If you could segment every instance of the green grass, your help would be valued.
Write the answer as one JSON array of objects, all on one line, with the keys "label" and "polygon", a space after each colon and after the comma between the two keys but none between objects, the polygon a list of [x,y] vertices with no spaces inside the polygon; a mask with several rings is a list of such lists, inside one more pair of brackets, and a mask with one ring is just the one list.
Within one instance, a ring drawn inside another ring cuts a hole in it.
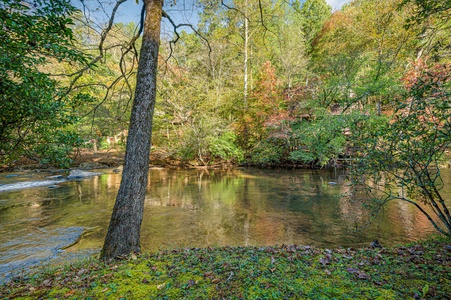
[{"label": "green grass", "polygon": [[106,264],[93,259],[78,262],[38,273],[25,279],[18,278],[0,287],[0,298],[7,299],[221,299],[437,299],[451,299],[451,240],[436,238],[431,240],[405,246],[388,249],[321,249],[305,246],[245,247],[233,247],[194,249],[180,249],[147,254],[122,261]]}]

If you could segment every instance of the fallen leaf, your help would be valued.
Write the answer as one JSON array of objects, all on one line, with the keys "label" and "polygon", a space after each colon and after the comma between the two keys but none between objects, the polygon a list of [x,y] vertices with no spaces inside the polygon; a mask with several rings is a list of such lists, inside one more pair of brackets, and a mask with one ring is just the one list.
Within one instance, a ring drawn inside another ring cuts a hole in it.
[{"label": "fallen leaf", "polygon": [[188,282],[187,287],[191,287],[195,285],[196,282],[192,280],[188,280]]},{"label": "fallen leaf", "polygon": [[319,262],[324,266],[330,263],[330,260],[326,257],[324,257],[320,259]]},{"label": "fallen leaf", "polygon": [[206,272],[206,274],[205,272],[203,276],[206,277],[212,277],[213,273],[211,272]]},{"label": "fallen leaf", "polygon": [[46,279],[46,281],[45,279],[42,283],[43,286],[50,287],[52,284],[51,280]]},{"label": "fallen leaf", "polygon": [[63,296],[66,298],[70,297],[70,296],[74,295],[75,291],[76,290],[72,290],[68,292]]},{"label": "fallen leaf", "polygon": [[368,261],[364,260],[365,261],[360,261],[358,264],[359,266],[363,266],[369,264]]},{"label": "fallen leaf", "polygon": [[157,289],[159,290],[165,287],[166,285],[166,283],[162,283],[162,284],[157,285]]},{"label": "fallen leaf", "polygon": [[274,257],[272,255],[271,257],[271,264],[274,264],[276,261]]},{"label": "fallen leaf", "polygon": [[80,276],[88,272],[90,272],[86,269],[80,269],[77,273],[78,276]]},{"label": "fallen leaf", "polygon": [[368,279],[371,277],[362,271],[360,271],[357,273],[357,277],[360,279]]}]

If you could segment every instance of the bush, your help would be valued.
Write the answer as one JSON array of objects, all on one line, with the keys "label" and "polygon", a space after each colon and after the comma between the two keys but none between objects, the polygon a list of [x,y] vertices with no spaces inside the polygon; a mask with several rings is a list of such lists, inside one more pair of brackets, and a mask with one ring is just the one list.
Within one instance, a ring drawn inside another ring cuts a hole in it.
[{"label": "bush", "polygon": [[284,148],[281,146],[268,140],[260,141],[252,150],[251,155],[251,162],[255,164],[262,165],[273,165],[281,162],[281,160],[283,157]]},{"label": "bush", "polygon": [[210,154],[213,159],[218,158],[225,161],[230,162],[235,162],[240,163],[244,158],[244,154],[242,150],[235,144],[236,138],[237,138],[235,134],[231,132],[226,132],[216,137],[212,137],[209,141],[208,145],[208,149]]}]

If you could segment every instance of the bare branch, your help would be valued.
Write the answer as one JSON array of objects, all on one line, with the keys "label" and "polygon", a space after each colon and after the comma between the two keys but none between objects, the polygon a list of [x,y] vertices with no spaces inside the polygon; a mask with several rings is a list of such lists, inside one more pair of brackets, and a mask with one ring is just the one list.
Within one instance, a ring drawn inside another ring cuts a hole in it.
[{"label": "bare branch", "polygon": [[[118,0],[113,8],[111,16],[109,20],[108,25],[101,33],[101,38],[99,43],[98,48],[99,55],[93,59],[83,68],[73,73],[68,75],[68,77],[76,76],[69,85],[65,94],[61,96],[61,98],[67,96],[73,88],[75,84],[82,75],[86,71],[91,68],[104,57],[104,52],[105,50],[103,46],[106,39],[114,23],[114,19],[119,6],[127,0]],[[81,2],[85,8],[84,1]]]},{"label": "bare branch", "polygon": [[170,53],[167,59],[165,60],[167,61],[171,58],[173,51],[172,45],[176,44],[180,38],[180,36],[177,30],[178,28],[183,27],[187,27],[191,28],[191,30],[203,40],[205,41],[209,50],[209,55],[212,51],[212,49],[208,40],[196,30],[192,24],[183,23],[181,24],[175,24],[175,23],[169,15],[164,11],[163,12],[163,17],[167,19],[171,24],[173,27],[176,38],[172,40],[169,42],[170,46]]},{"label": "bare branch", "polygon": [[268,29],[264,23],[263,12],[261,0],[258,0],[259,7],[260,17],[260,21],[261,25],[265,28],[265,30],[273,33],[274,35],[274,32],[273,32]]},{"label": "bare branch", "polygon": [[231,10],[237,11],[239,13],[245,18],[249,21],[250,21],[248,17],[240,10],[235,7],[227,6],[229,5],[225,4],[223,0],[221,0],[221,4],[228,9]]}]

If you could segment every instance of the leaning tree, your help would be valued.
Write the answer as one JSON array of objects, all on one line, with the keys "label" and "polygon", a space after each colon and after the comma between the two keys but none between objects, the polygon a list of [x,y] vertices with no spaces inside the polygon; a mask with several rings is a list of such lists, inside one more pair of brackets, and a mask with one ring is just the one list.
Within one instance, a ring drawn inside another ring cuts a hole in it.
[{"label": "leaning tree", "polygon": [[107,260],[127,255],[134,252],[140,252],[140,230],[143,214],[145,196],[148,178],[149,158],[151,145],[152,121],[156,97],[156,90],[158,57],[160,42],[160,29],[163,12],[163,0],[144,0],[144,8],[142,20],[142,42],[138,66],[136,89],[131,114],[122,179],[111,218],[109,227],[101,253],[101,259]]}]

